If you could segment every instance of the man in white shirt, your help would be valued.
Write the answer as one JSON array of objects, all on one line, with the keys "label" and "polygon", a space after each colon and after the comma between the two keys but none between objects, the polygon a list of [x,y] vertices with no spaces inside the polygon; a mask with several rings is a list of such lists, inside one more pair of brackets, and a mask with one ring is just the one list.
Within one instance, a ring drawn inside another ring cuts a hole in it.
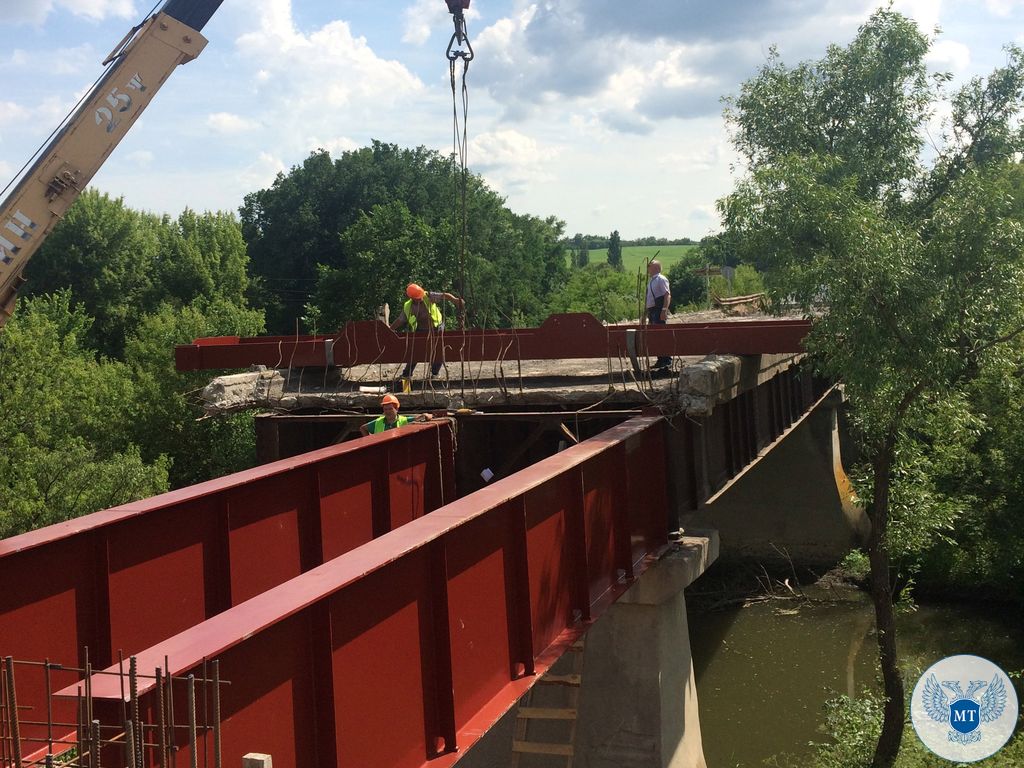
[{"label": "man in white shirt", "polygon": [[[666,324],[671,300],[670,285],[668,279],[661,273],[662,267],[660,262],[654,260],[649,263],[648,268],[649,280],[646,293],[646,303],[647,321],[651,324]],[[653,367],[656,370],[668,369],[671,364],[671,359],[666,356],[660,356]]]}]

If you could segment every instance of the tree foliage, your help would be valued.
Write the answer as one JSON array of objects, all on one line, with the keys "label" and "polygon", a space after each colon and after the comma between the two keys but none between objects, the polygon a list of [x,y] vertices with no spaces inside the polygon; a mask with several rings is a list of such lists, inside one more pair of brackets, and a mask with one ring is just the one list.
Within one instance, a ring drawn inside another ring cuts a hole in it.
[{"label": "tree foliage", "polygon": [[161,454],[145,461],[133,440],[135,418],[144,406],[124,364],[97,357],[87,345],[91,322],[80,307],[73,307],[66,291],[51,297],[30,298],[20,303],[17,313],[0,334],[0,443],[5,447],[0,453],[0,538],[166,490],[169,460]]},{"label": "tree foliage", "polygon": [[[468,314],[476,324],[507,325],[515,316],[538,323],[548,292],[565,277],[566,268],[555,246],[563,231],[560,221],[513,214],[479,176],[470,174],[466,180],[466,252],[461,247],[462,220],[454,205],[456,189],[450,160],[427,148],[408,149],[375,141],[372,146],[345,153],[335,161],[324,151],[316,152],[287,174],[280,174],[271,187],[248,195],[241,212],[243,233],[249,246],[255,284],[251,293],[257,305],[265,307],[271,332],[293,333],[299,316],[318,316],[331,321],[354,318],[369,319],[382,300],[404,301],[403,284],[416,279],[431,289],[466,293]],[[377,275],[386,276],[386,284],[377,286]]]},{"label": "tree foliage", "polygon": [[637,319],[639,308],[639,293],[636,279],[604,263],[599,263],[575,270],[563,289],[552,295],[549,306],[550,313],[579,312],[589,312],[601,320],[608,322]]},{"label": "tree foliage", "polygon": [[47,238],[29,266],[27,295],[42,295],[69,288],[75,301],[94,319],[86,343],[109,357],[122,358],[126,338],[146,314],[156,309],[161,302],[170,301],[180,306],[199,298],[223,297],[230,301],[242,302],[248,285],[246,248],[237,222],[231,214],[183,212],[176,220],[135,211],[125,206],[122,199],[87,189],[70,208],[67,215]]},{"label": "tree foliage", "polygon": [[831,46],[823,59],[788,68],[775,52],[760,72],[745,84],[727,113],[736,145],[749,164],[749,174],[720,205],[730,242],[745,261],[759,256],[769,268],[767,284],[777,305],[793,301],[815,322],[806,344],[821,372],[843,382],[853,408],[867,466],[862,492],[872,526],[868,547],[886,706],[873,764],[889,767],[897,754],[903,729],[903,687],[897,663],[889,559],[901,536],[925,522],[934,531],[950,528],[935,504],[923,517],[904,491],[924,487],[927,426],[965,383],[1007,352],[1007,343],[1024,330],[1024,232],[1005,189],[1013,153],[1022,149],[1016,121],[1024,95],[1024,62],[1018,49],[1008,48],[1008,63],[986,80],[974,80],[953,94],[946,140],[933,162],[924,163],[921,153],[924,122],[942,95],[943,78],[928,79],[923,61],[931,43],[911,21],[888,9],[876,11],[847,48]]},{"label": "tree foliage", "polygon": [[252,414],[240,414],[218,419],[196,420],[201,414],[195,394],[218,372],[206,371],[179,373],[174,369],[174,347],[202,336],[230,335],[253,336],[263,332],[262,313],[238,305],[223,298],[200,299],[182,308],[166,301],[154,312],[144,318],[127,343],[125,360],[142,406],[133,421],[133,433],[144,459],[165,455],[173,458],[169,473],[172,487],[182,487],[246,468],[255,464],[255,439]]},{"label": "tree foliage", "polygon": [[623,269],[622,248],[621,239],[618,231],[616,230],[611,233],[609,238],[607,250],[607,263],[614,268],[621,271]]},{"label": "tree foliage", "polygon": [[696,273],[707,266],[706,256],[702,254],[704,249],[695,249],[683,255],[676,263],[670,266],[667,273],[670,284],[673,305],[677,311],[685,307],[695,308],[704,306],[707,301],[707,283],[705,278]]}]

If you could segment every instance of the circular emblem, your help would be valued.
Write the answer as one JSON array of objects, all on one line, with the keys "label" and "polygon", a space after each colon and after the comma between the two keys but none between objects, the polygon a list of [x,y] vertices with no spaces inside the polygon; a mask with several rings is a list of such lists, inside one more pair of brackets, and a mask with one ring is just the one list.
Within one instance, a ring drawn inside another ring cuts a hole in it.
[{"label": "circular emblem", "polygon": [[1016,693],[1007,675],[993,663],[981,657],[970,655],[958,655],[943,659],[931,666],[916,683],[911,700],[911,720],[920,739],[931,751],[945,759],[962,763],[974,762],[990,756],[1002,748],[1012,735],[1018,716],[1018,701]]}]

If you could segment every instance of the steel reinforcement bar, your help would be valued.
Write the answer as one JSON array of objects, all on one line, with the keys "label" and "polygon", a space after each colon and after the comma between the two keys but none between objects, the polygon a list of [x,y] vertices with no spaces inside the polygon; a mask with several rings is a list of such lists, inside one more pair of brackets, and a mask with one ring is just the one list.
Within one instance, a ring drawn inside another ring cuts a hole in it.
[{"label": "steel reinforcement bar", "polygon": [[[58,662],[82,668],[87,647],[93,667],[102,668],[176,634],[455,499],[453,438],[450,426],[444,422],[410,426],[323,449],[20,535],[0,542],[0,657]],[[79,680],[80,674],[56,671],[48,684],[41,675],[19,675],[17,697],[37,715],[46,712],[46,684],[59,688]],[[56,714],[62,723],[74,720],[74,707]],[[25,737],[40,737],[40,727],[26,729]]]},{"label": "steel reinforcement bar", "polygon": [[349,322],[336,336],[228,337],[202,338],[175,348],[176,364],[178,371],[246,368],[254,364],[272,367],[349,367],[357,365],[429,360],[468,361],[614,358],[641,355],[687,356],[714,354],[747,355],[804,351],[801,342],[811,328],[808,320],[772,320],[638,326],[626,325],[607,326],[588,313],[552,315],[540,327],[523,329],[447,331],[440,335],[398,334],[380,321]]},{"label": "steel reinforcement bar", "polygon": [[[222,691],[220,740],[226,765],[237,765],[248,752],[268,753],[279,766],[394,768],[452,765],[635,578],[667,542],[664,421],[656,417],[637,417],[414,521],[137,654],[140,670],[168,666],[164,673],[201,676],[205,659],[219,659],[221,678],[232,683]],[[112,676],[93,677],[92,694],[118,718],[123,695]],[[140,689],[142,709],[152,712],[159,705],[152,685]],[[192,758],[184,748],[177,752],[176,765],[186,766]]]}]

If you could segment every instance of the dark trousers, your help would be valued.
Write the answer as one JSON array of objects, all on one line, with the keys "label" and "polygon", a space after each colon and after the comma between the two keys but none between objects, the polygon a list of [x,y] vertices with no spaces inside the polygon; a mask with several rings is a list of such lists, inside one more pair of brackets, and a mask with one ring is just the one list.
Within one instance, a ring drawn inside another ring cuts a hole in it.
[{"label": "dark trousers", "polygon": [[[653,307],[647,309],[647,315],[648,323],[652,325],[659,325],[666,324],[665,320],[661,319],[661,307]],[[666,356],[659,356],[654,367],[668,367],[671,363],[671,358]]]},{"label": "dark trousers", "polygon": [[[419,362],[411,359],[407,363],[402,374],[402,378],[412,378],[413,374],[418,363]],[[434,378],[438,375],[442,366],[442,361],[439,360],[432,363],[431,368],[431,374]],[[418,334],[429,333],[429,330],[425,328],[418,328],[416,332]],[[445,329],[442,324],[433,330],[436,334],[441,332]]]}]

